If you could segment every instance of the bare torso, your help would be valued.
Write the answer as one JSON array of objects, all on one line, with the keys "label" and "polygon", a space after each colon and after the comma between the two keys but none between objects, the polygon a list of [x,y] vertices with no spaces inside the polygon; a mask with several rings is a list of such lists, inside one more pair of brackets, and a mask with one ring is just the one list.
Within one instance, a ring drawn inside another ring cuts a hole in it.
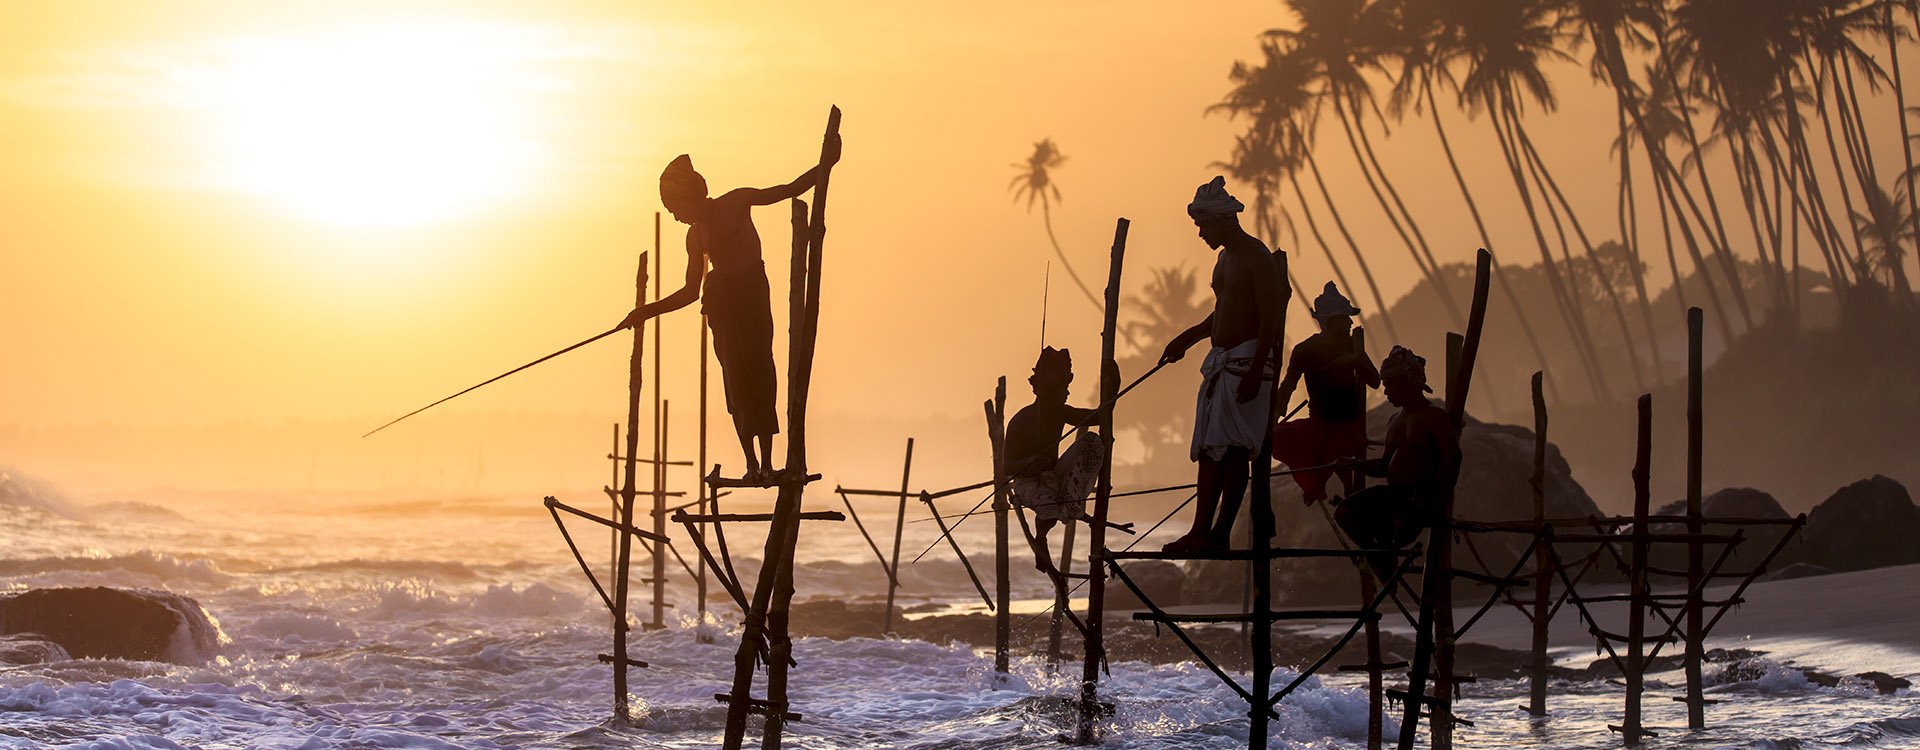
[{"label": "bare torso", "polygon": [[1219,251],[1211,281],[1215,302],[1211,339],[1213,347],[1230,349],[1258,336],[1262,321],[1263,306],[1283,303],[1284,299],[1277,301],[1265,299],[1261,291],[1279,285],[1277,266],[1264,246],[1257,240],[1245,235],[1230,242]]},{"label": "bare torso", "polygon": [[1402,410],[1390,423],[1387,431],[1384,454],[1388,461],[1387,479],[1390,486],[1406,488],[1422,495],[1442,493],[1451,488],[1458,474],[1460,458],[1457,435],[1445,410],[1429,405]]}]

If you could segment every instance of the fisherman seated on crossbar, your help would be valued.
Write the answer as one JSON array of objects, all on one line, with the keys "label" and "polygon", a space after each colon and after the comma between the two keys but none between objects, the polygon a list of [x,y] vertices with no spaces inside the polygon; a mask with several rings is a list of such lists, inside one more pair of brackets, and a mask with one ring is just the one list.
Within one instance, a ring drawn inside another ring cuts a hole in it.
[{"label": "fisherman seated on crossbar", "polygon": [[1303,501],[1309,505],[1327,498],[1327,481],[1337,475],[1345,493],[1353,493],[1356,483],[1352,468],[1334,465],[1342,459],[1362,460],[1366,454],[1365,389],[1380,386],[1380,375],[1364,352],[1358,351],[1351,331],[1352,317],[1360,312],[1330,280],[1310,311],[1322,330],[1294,346],[1279,391],[1279,404],[1286,405],[1303,378],[1309,399],[1309,414],[1305,419],[1283,421],[1272,429],[1272,456],[1293,470],[1292,478],[1303,491]]},{"label": "fisherman seated on crossbar", "polygon": [[[1047,533],[1059,522],[1091,521],[1085,511],[1085,501],[1097,481],[1105,449],[1100,434],[1087,426],[1097,414],[1096,410],[1074,407],[1066,403],[1073,376],[1070,351],[1046,346],[1040,354],[1029,380],[1036,400],[1016,413],[1008,422],[1005,462],[1012,482],[1014,503],[1035,513],[1036,564],[1042,571],[1052,569],[1045,553]],[[1056,454],[1062,436],[1068,427],[1077,428],[1068,448]]]},{"label": "fisherman seated on crossbar", "polygon": [[[1334,514],[1336,523],[1359,548],[1385,550],[1402,548],[1416,540],[1422,531],[1443,522],[1447,500],[1452,494],[1462,462],[1457,432],[1448,413],[1425,397],[1431,390],[1426,381],[1425,360],[1404,347],[1395,346],[1383,361],[1379,371],[1387,400],[1400,409],[1388,426],[1382,457],[1352,464],[1369,476],[1384,477],[1388,482],[1358,491],[1339,504]],[[1369,560],[1383,579],[1392,566],[1391,557]]]}]

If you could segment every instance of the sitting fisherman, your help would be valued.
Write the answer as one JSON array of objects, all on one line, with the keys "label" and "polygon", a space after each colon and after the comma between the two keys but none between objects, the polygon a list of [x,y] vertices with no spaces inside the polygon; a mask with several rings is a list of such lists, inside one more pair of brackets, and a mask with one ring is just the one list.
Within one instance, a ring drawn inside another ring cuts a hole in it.
[{"label": "sitting fisherman", "polygon": [[[1073,407],[1066,403],[1073,376],[1070,351],[1045,347],[1041,353],[1029,379],[1036,400],[1009,419],[1006,440],[1006,471],[1011,478],[1014,502],[1035,513],[1038,565],[1044,571],[1051,566],[1044,554],[1046,535],[1057,522],[1090,521],[1085,512],[1085,501],[1098,479],[1104,448],[1100,434],[1086,426],[1096,416],[1096,410]],[[1069,448],[1055,455],[1063,435],[1068,427],[1078,427]]]},{"label": "sitting fisherman", "polygon": [[[774,331],[760,237],[752,221],[751,208],[794,199],[817,185],[818,165],[787,184],[768,188],[739,188],[711,198],[705,178],[695,170],[688,155],[680,155],[671,162],[660,177],[661,204],[680,222],[691,225],[686,237],[688,257],[684,286],[666,297],[635,309],[620,325],[630,327],[684,307],[699,298],[713,336],[714,354],[721,368],[727,406],[742,448],[749,482],[764,480],[772,464],[772,437],[779,431],[776,373],[772,348]],[[828,143],[823,166],[830,166],[839,159],[840,144],[837,137]]]},{"label": "sitting fisherman", "polygon": [[1322,330],[1294,346],[1279,392],[1279,404],[1286,405],[1303,377],[1309,400],[1309,417],[1277,424],[1273,430],[1273,457],[1294,471],[1292,476],[1303,492],[1303,500],[1309,505],[1327,498],[1327,480],[1337,474],[1346,493],[1352,494],[1356,484],[1351,467],[1324,468],[1345,459],[1364,460],[1367,444],[1365,417],[1365,388],[1379,388],[1381,378],[1369,358],[1358,348],[1351,332],[1352,317],[1360,311],[1329,281],[1310,312]]},{"label": "sitting fisherman", "polygon": [[[1364,549],[1397,549],[1412,543],[1423,530],[1443,522],[1447,499],[1452,495],[1462,462],[1458,434],[1447,412],[1426,398],[1431,389],[1427,384],[1424,359],[1397,345],[1383,361],[1379,371],[1387,400],[1400,409],[1388,425],[1383,456],[1353,465],[1370,476],[1384,477],[1388,482],[1360,490],[1338,505],[1334,520],[1355,544]],[[1369,561],[1384,577],[1391,563],[1387,559]]]}]

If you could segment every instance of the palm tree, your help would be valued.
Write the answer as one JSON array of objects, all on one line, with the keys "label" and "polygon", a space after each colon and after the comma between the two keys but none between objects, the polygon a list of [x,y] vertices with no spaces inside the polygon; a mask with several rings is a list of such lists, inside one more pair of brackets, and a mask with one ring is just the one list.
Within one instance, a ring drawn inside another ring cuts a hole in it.
[{"label": "palm tree", "polygon": [[1103,310],[1104,306],[1077,274],[1058,242],[1051,224],[1050,208],[1051,202],[1061,200],[1061,194],[1051,177],[1052,170],[1064,164],[1066,159],[1048,137],[1034,144],[1034,150],[1025,163],[1014,163],[1014,167],[1020,171],[1009,184],[1017,203],[1024,195],[1029,213],[1036,202],[1042,207],[1044,224],[1048,238],[1063,267],[1077,287],[1097,310]]},{"label": "palm tree", "polygon": [[[1904,268],[1904,258],[1907,247],[1917,238],[1906,195],[1891,196],[1882,188],[1876,185],[1864,194],[1867,211],[1853,215],[1855,230],[1870,251],[1870,256],[1861,259],[1863,264],[1870,263],[1886,274],[1891,285],[1904,305],[1910,304],[1913,299],[1913,290]],[[1896,187],[1896,193],[1905,192],[1902,188]]]},{"label": "palm tree", "polygon": [[1366,131],[1365,111],[1378,108],[1368,73],[1385,73],[1385,61],[1398,34],[1390,5],[1372,0],[1286,0],[1300,21],[1297,29],[1272,29],[1265,36],[1284,43],[1287,57],[1314,73],[1321,86],[1320,95],[1341,125],[1351,151],[1374,197],[1425,279],[1439,292],[1443,303],[1457,325],[1463,320],[1437,269],[1430,247],[1379,161]]},{"label": "palm tree", "polygon": [[1584,315],[1548,244],[1528,180],[1518,90],[1524,88],[1543,109],[1553,109],[1555,97],[1542,66],[1543,59],[1569,59],[1556,47],[1557,35],[1548,22],[1550,7],[1539,0],[1512,0],[1496,11],[1480,5],[1449,17],[1452,28],[1445,31],[1447,43],[1439,56],[1441,60],[1463,60],[1467,68],[1458,88],[1460,98],[1470,112],[1485,111],[1529,221],[1557,307],[1586,370],[1590,388],[1599,401],[1612,400]]}]

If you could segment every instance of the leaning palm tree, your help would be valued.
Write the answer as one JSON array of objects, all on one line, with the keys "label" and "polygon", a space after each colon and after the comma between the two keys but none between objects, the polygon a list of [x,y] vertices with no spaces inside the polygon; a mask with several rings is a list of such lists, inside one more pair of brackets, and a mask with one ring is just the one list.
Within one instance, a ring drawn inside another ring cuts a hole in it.
[{"label": "leaning palm tree", "polygon": [[1025,163],[1012,164],[1019,172],[1008,185],[1014,193],[1016,202],[1025,196],[1028,212],[1037,202],[1041,207],[1047,236],[1056,255],[1074,283],[1097,310],[1103,310],[1104,306],[1077,274],[1058,242],[1051,224],[1050,204],[1061,199],[1061,193],[1051,177],[1052,170],[1062,165],[1066,160],[1051,139],[1047,138],[1035,143],[1034,150]]},{"label": "leaning palm tree", "polygon": [[[1524,89],[1542,107],[1551,110],[1557,101],[1542,65],[1545,60],[1568,58],[1557,46],[1558,37],[1549,23],[1550,6],[1541,0],[1514,0],[1497,12],[1471,10],[1451,16],[1455,27],[1447,32],[1449,42],[1442,52],[1442,60],[1460,60],[1467,66],[1457,91],[1470,113],[1484,110],[1494,131],[1502,154],[1527,215],[1558,310],[1585,369],[1590,387],[1598,401],[1611,401],[1603,369],[1575,291],[1555,259],[1544,232],[1528,175],[1531,162],[1521,119],[1520,89]],[[1543,186],[1539,192],[1542,204],[1552,200]]]}]

